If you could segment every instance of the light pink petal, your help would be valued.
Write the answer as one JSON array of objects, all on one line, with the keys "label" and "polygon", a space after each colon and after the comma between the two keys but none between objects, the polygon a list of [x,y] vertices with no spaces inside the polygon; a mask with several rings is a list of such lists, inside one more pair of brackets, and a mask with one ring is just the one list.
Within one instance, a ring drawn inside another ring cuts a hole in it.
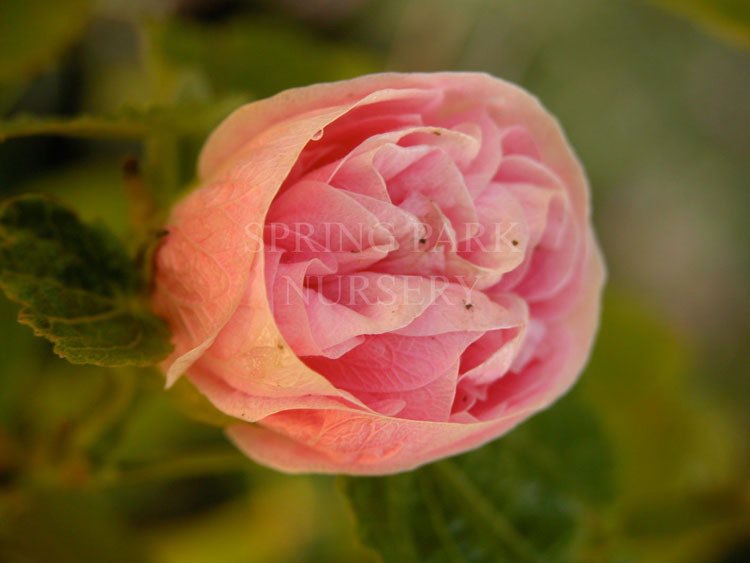
[{"label": "light pink petal", "polygon": [[458,370],[458,361],[450,366],[442,366],[442,372],[439,377],[425,385],[416,389],[403,391],[395,393],[382,393],[356,392],[357,397],[369,406],[397,398],[403,402],[403,406],[394,414],[400,418],[427,421],[448,421],[450,416],[456,392],[456,382]]},{"label": "light pink petal", "polygon": [[478,196],[496,173],[503,156],[500,130],[489,116],[484,108],[478,109],[474,108],[467,113],[449,117],[446,126],[450,126],[454,130],[464,131],[477,139],[480,145],[480,149],[474,158],[466,164],[460,167],[468,189],[472,196]]},{"label": "light pink petal", "polygon": [[417,389],[424,386],[440,377],[448,367],[454,364],[469,344],[482,334],[451,333],[441,335],[422,337],[406,337],[387,334],[368,337],[364,343],[336,360],[316,356],[305,359],[307,364],[320,373],[325,374],[327,379],[339,388],[354,392],[358,391],[392,393]]},{"label": "light pink petal", "polygon": [[265,240],[269,247],[286,250],[283,260],[289,262],[308,261],[314,258],[325,258],[335,261],[338,273],[361,270],[385,257],[391,250],[397,248],[397,242],[386,225],[376,216],[345,191],[320,182],[301,181],[286,191],[274,202],[267,219]]},{"label": "light pink petal", "polygon": [[493,280],[498,280],[506,273],[518,267],[524,259],[530,246],[530,233],[524,209],[507,189],[497,184],[490,184],[476,200],[480,228],[474,237],[459,246],[459,256],[494,273]]},{"label": "light pink petal", "polygon": [[526,323],[527,315],[525,304],[519,298],[512,296],[501,296],[494,300],[490,299],[484,292],[474,290],[470,286],[457,283],[441,282],[434,285],[439,289],[439,294],[417,319],[403,328],[394,331],[394,334],[409,336],[426,336],[454,332],[482,332],[490,330],[522,327]]},{"label": "light pink petal", "polygon": [[[432,150],[425,152],[424,146],[409,148],[392,148],[396,154],[412,154],[419,155],[406,167],[393,175],[383,174],[389,193],[394,204],[401,205],[404,201],[417,194],[436,205],[449,220],[454,230],[459,233],[458,241],[471,236],[478,221],[473,199],[467,189],[463,178],[455,163],[441,150]],[[419,154],[414,149],[419,149]]]},{"label": "light pink petal", "polygon": [[476,447],[508,431],[526,417],[527,412],[486,423],[465,424],[402,419],[366,414],[355,416],[335,410],[296,410],[271,416],[264,420],[261,426],[239,425],[228,428],[228,435],[244,453],[258,462],[284,472],[345,473],[359,475],[381,475],[410,470],[425,463]]},{"label": "light pink petal", "polygon": [[482,338],[473,343],[462,357],[461,368],[461,381],[463,385],[483,386],[500,378],[509,370],[524,343],[529,322],[527,305],[520,299],[513,295],[506,295],[501,297],[507,308],[508,316],[516,320],[512,325],[488,331]]},{"label": "light pink petal", "polygon": [[[211,366],[217,363],[202,357],[191,369],[187,376],[200,392],[207,396],[220,411],[226,414],[248,422],[255,422],[271,415],[292,409],[306,408],[311,409],[334,409],[349,410],[357,414],[370,409],[353,395],[337,390],[328,395],[321,393],[322,389],[307,389],[312,392],[300,396],[297,392],[290,394],[281,394],[275,389],[258,385],[251,381],[247,382],[244,389],[232,386],[221,376],[215,373]],[[400,402],[395,409],[391,408],[391,412],[400,410],[404,407]],[[289,377],[282,370],[279,374],[281,378]],[[373,402],[377,407],[384,407],[380,403]],[[218,365],[219,371],[224,366]]]},{"label": "light pink petal", "polygon": [[[307,317],[316,340],[324,351],[341,345],[353,339],[359,344],[361,335],[380,334],[396,330],[412,322],[435,299],[435,289],[429,281],[423,278],[403,276],[382,276],[367,271],[347,276],[329,277],[307,302]],[[330,354],[317,352],[328,357],[337,357]],[[300,350],[298,355],[310,355]],[[297,322],[303,320],[297,317]]]},{"label": "light pink petal", "polygon": [[397,244],[389,253],[389,257],[415,251],[419,246],[419,240],[426,235],[426,228],[420,219],[410,212],[387,202],[364,195],[349,192],[349,196],[358,202],[377,218],[381,225],[388,230]]},{"label": "light pink petal", "polygon": [[514,290],[525,298],[531,303],[554,297],[575,276],[577,268],[582,262],[579,257],[585,254],[585,242],[581,240],[583,236],[577,229],[577,225],[567,222],[562,238],[557,249],[542,245],[538,246],[531,257],[528,273]]}]

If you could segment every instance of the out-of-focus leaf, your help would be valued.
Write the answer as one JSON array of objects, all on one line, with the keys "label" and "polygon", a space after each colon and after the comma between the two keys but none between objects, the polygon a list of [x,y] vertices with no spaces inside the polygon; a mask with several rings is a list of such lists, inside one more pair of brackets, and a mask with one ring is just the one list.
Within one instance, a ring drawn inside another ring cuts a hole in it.
[{"label": "out-of-focus leaf", "polygon": [[[26,407],[26,398],[31,392],[30,383],[35,377],[39,369],[40,359],[44,357],[44,344],[30,334],[27,328],[20,326],[16,321],[17,307],[5,300],[0,299],[0,352],[0,426],[14,424],[18,416]],[[23,378],[17,375],[23,373]]]},{"label": "out-of-focus leaf", "polygon": [[745,479],[737,444],[741,443],[727,415],[717,403],[693,390],[688,379],[689,363],[686,346],[674,332],[633,300],[614,293],[606,299],[601,332],[595,353],[578,388],[596,409],[604,427],[612,439],[618,489],[618,536],[624,550],[637,561],[647,563],[680,563],[711,560],[726,538],[750,526],[750,512],[742,504]]},{"label": "out-of-focus leaf", "polygon": [[188,103],[172,107],[124,108],[117,113],[97,116],[85,115],[72,118],[45,117],[26,115],[21,115],[0,122],[0,142],[12,138],[39,135],[52,135],[90,138],[139,139],[155,132],[166,131],[176,135],[191,136],[204,136],[224,117],[244,101],[244,97],[230,96],[211,103]]},{"label": "out-of-focus leaf", "polygon": [[23,84],[18,82],[0,84],[0,114],[2,114],[9,110],[18,99],[23,89]]},{"label": "out-of-focus leaf", "polygon": [[181,457],[190,456],[197,452],[205,452],[229,454],[237,453],[236,449],[231,446],[220,429],[189,419],[179,410],[163,388],[164,377],[155,370],[141,372],[145,392],[139,395],[127,418],[123,422],[117,441],[107,459],[114,467],[125,468],[144,467],[164,461],[178,461]]},{"label": "out-of-focus leaf", "polygon": [[309,30],[273,20],[253,18],[249,19],[234,19],[225,23],[209,25],[192,24],[177,20],[172,20],[153,30],[153,40],[165,59],[176,67],[191,67],[199,69],[206,75],[217,92],[250,91],[257,97],[269,96],[287,88],[319,82],[338,80],[380,70],[382,65],[361,49],[324,41],[311,34]]},{"label": "out-of-focus leaf", "polygon": [[302,476],[286,476],[264,473],[252,482],[251,494],[241,496],[213,510],[167,524],[147,534],[148,542],[155,559],[161,563],[203,563],[207,561],[247,563],[285,563],[303,561],[310,563],[367,563],[360,548],[353,543],[345,505],[331,485],[331,479]]},{"label": "out-of-focus leaf", "polygon": [[[643,306],[629,298],[614,294],[605,303],[602,327],[595,352],[581,382],[581,390],[598,409],[604,426],[612,433],[618,445],[616,452],[621,461],[618,473],[630,481],[624,484],[624,492],[639,496],[684,493],[703,481],[704,485],[729,476],[733,470],[733,437],[727,421],[716,415],[719,406],[691,391],[688,375],[690,364],[686,343],[676,336],[674,331],[644,310]],[[635,412],[638,420],[632,420]],[[671,476],[665,481],[664,474]]]},{"label": "out-of-focus leaf", "polygon": [[466,455],[434,464],[410,473],[378,478],[346,478],[342,481],[356,515],[363,542],[379,551],[384,562],[512,562],[602,561],[590,555],[598,546],[607,524],[607,504],[614,495],[608,445],[591,410],[575,396],[570,396],[549,411],[538,416],[504,438]]},{"label": "out-of-focus leaf", "polygon": [[0,498],[0,558],[7,563],[80,563],[84,562],[139,563],[150,561],[142,545],[120,520],[112,506],[105,497],[77,491],[39,491],[32,493]]},{"label": "out-of-focus leaf", "polygon": [[18,319],[55,344],[55,352],[73,363],[88,363],[107,366],[150,365],[165,357],[171,348],[168,331],[163,321],[152,314],[140,297],[141,283],[137,269],[120,242],[104,228],[85,225],[70,211],[46,197],[30,195],[11,199],[0,208],[0,284],[8,297],[23,306]]},{"label": "out-of-focus leaf", "polygon": [[316,511],[324,508],[316,505],[314,491],[307,479],[280,479],[268,483],[249,498],[245,498],[226,505],[213,512],[167,528],[150,538],[153,551],[159,561],[166,563],[201,563],[205,561],[240,561],[248,563],[270,563],[300,560],[305,547],[313,540],[316,524]]},{"label": "out-of-focus leaf", "polygon": [[76,37],[83,29],[90,15],[92,0],[67,0],[64,6],[51,3],[47,0],[3,0],[0,4],[0,107],[20,91],[20,86],[52,64],[58,56]]},{"label": "out-of-focus leaf", "polygon": [[721,38],[746,48],[750,48],[750,3],[746,0],[653,0],[661,6],[690,18],[700,25]]}]

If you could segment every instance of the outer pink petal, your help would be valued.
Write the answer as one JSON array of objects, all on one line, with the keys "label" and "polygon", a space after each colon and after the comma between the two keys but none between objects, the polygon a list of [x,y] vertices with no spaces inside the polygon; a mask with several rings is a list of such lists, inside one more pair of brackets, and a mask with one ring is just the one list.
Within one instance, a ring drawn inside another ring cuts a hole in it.
[{"label": "outer pink petal", "polygon": [[522,413],[483,423],[466,424],[435,422],[395,418],[372,414],[355,414],[329,410],[296,410],[278,414],[265,420],[262,426],[238,425],[228,428],[228,435],[245,454],[262,464],[290,473],[344,473],[362,475],[382,475],[409,470],[428,462],[476,447],[507,431],[524,419],[529,413]]},{"label": "outer pink petal", "polygon": [[175,208],[168,228],[169,234],[157,254],[154,304],[156,312],[168,320],[174,337],[175,350],[165,363],[168,384],[173,383],[196,360],[202,355],[234,312],[247,285],[254,260],[262,260],[262,228],[269,205],[304,146],[315,132],[346,111],[349,107],[338,107],[311,117],[296,119],[276,125],[251,141],[252,146],[241,166],[191,194]]}]

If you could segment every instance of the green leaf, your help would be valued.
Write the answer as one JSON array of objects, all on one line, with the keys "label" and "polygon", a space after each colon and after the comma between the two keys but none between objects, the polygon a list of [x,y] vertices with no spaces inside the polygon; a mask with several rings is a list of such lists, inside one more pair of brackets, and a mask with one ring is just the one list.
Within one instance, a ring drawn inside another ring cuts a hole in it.
[{"label": "green leaf", "polygon": [[73,363],[86,363],[112,367],[126,365],[150,365],[165,357],[171,349],[168,330],[163,322],[151,313],[141,297],[142,285],[137,269],[121,243],[103,227],[84,224],[70,211],[45,196],[27,195],[9,200],[0,207],[0,285],[10,300],[22,304],[19,321],[32,327],[36,334],[54,342],[54,352]]},{"label": "green leaf", "polygon": [[750,49],[750,3],[746,0],[654,0],[660,5],[670,10],[685,16],[693,20],[698,24],[719,37],[742,47]]},{"label": "green leaf", "polygon": [[204,136],[224,117],[244,101],[244,96],[232,95],[211,103],[186,103],[171,107],[156,106],[144,108],[126,107],[115,113],[107,115],[83,115],[71,118],[64,118],[44,116],[20,115],[0,122],[0,142],[13,138],[40,135],[111,139],[140,139],[156,132],[167,132],[180,136]]},{"label": "green leaf", "polygon": [[538,416],[507,436],[476,451],[404,474],[375,478],[341,478],[357,518],[363,542],[380,552],[383,562],[486,562],[511,561],[515,563],[598,560],[588,558],[587,553],[596,548],[606,527],[606,507],[613,495],[612,471],[607,443],[590,408],[575,396],[570,396],[549,411]]}]

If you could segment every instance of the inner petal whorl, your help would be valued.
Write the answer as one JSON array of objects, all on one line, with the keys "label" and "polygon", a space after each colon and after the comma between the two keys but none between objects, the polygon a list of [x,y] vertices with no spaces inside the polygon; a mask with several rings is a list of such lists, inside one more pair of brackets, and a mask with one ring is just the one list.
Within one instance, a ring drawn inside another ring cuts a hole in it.
[{"label": "inner petal whorl", "polygon": [[[277,277],[269,282],[275,319],[286,340],[303,361],[341,389],[349,391],[375,410],[386,409],[388,416],[435,420],[478,421],[488,410],[497,411],[503,405],[486,402],[499,396],[495,387],[523,361],[532,362],[538,342],[527,338],[530,313],[526,298],[542,300],[566,287],[577,259],[576,226],[566,221],[567,205],[559,180],[540,162],[533,140],[522,126],[501,130],[485,112],[470,111],[432,123],[419,112],[377,114],[370,107],[366,116],[347,115],[310,142],[269,210],[264,237],[266,252],[276,256]],[[303,249],[297,242],[302,228],[309,240]],[[304,266],[322,260],[325,269]],[[296,236],[279,238],[279,230]]]}]

